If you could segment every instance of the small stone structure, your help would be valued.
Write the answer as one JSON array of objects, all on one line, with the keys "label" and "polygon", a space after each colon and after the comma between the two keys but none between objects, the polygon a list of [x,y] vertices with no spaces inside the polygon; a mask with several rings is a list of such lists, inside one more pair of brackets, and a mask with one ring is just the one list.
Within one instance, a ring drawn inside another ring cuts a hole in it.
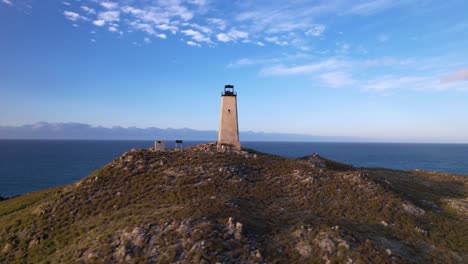
[{"label": "small stone structure", "polygon": [[165,141],[157,140],[155,142],[155,151],[164,151],[165,149]]},{"label": "small stone structure", "polygon": [[241,147],[239,139],[238,121],[237,106],[237,95],[234,91],[234,85],[225,85],[224,91],[221,97],[221,105],[220,122],[218,138],[217,145],[218,143],[218,149],[220,148],[224,150],[229,145],[232,149],[240,151]]},{"label": "small stone structure", "polygon": [[231,144],[221,143],[221,145],[218,141],[217,147],[217,151],[222,152],[224,152],[231,153],[234,148],[235,148],[233,144]]}]

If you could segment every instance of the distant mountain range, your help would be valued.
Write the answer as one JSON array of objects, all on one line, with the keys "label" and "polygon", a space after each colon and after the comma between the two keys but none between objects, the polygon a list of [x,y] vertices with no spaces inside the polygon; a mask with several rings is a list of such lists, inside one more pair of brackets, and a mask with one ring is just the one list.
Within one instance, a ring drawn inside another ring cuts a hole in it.
[{"label": "distant mountain range", "polygon": [[[218,132],[214,130],[196,130],[187,128],[175,129],[169,128],[165,129],[154,127],[144,128],[115,126],[111,128],[80,123],[58,123],[38,122],[40,123],[18,126],[0,126],[0,139],[74,139],[97,140],[151,140],[158,139],[169,140],[180,139],[187,140],[216,141]],[[280,133],[270,133],[247,131],[240,131],[240,139],[244,141],[316,141],[341,142],[374,141],[370,139],[351,137],[317,136],[313,135]]]}]

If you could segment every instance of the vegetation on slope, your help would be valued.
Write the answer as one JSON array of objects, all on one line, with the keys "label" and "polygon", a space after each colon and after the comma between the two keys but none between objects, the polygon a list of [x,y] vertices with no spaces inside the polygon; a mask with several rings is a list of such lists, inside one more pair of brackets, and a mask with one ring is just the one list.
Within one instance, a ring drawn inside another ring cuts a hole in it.
[{"label": "vegetation on slope", "polygon": [[[132,150],[75,184],[33,193],[0,202],[0,263],[63,263],[74,262],[97,263],[165,263],[266,262],[271,263],[344,262],[349,263],[466,262],[468,258],[468,227],[466,215],[448,207],[445,199],[461,199],[466,197],[466,184],[461,177],[447,175],[447,181],[429,178],[424,172],[406,172],[377,169],[358,169],[328,160],[316,155],[299,159],[289,159],[255,152],[250,150],[239,153],[217,153],[212,143],[178,151],[155,152],[150,150]],[[413,183],[406,181],[405,175],[414,175]],[[425,181],[441,183],[433,185],[424,184]]]}]

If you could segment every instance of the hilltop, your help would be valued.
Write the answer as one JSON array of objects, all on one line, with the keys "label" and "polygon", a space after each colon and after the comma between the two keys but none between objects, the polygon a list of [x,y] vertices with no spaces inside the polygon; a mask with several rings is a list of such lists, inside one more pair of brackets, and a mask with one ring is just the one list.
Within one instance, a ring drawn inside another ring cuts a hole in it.
[{"label": "hilltop", "polygon": [[5,200],[0,202],[0,263],[66,263],[70,262],[93,263],[214,263],[218,262],[251,263],[318,263],[322,262],[359,263],[398,263],[419,262],[466,263],[468,259],[468,201],[467,176],[419,171],[356,168],[324,158],[316,154],[298,159],[290,159],[249,150],[231,153],[217,153],[215,144],[204,144],[177,151],[156,152],[151,149],[131,150],[85,178],[72,185],[45,190]]}]

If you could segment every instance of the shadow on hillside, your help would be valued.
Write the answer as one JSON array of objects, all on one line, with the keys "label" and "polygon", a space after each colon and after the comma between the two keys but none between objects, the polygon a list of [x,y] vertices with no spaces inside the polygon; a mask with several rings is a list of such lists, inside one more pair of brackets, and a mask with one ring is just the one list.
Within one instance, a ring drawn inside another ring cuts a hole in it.
[{"label": "shadow on hillside", "polygon": [[421,171],[403,171],[378,168],[374,169],[365,169],[365,170],[370,178],[399,193],[419,204],[424,207],[430,207],[431,202],[440,205],[443,199],[452,198],[463,198],[467,195],[468,177],[460,175],[454,175],[442,173]]}]

